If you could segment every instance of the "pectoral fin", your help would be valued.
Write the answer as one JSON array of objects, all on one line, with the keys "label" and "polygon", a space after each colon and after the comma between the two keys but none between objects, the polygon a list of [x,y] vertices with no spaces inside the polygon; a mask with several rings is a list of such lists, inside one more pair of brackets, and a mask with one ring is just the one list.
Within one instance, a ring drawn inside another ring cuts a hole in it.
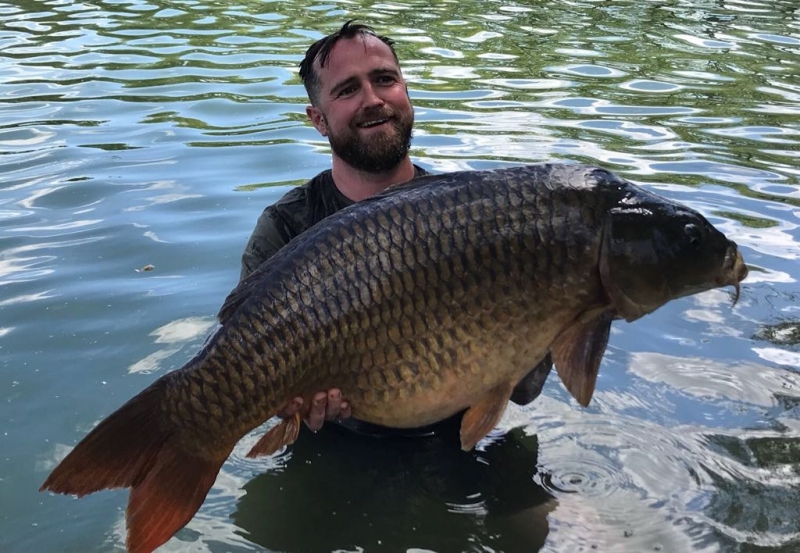
[{"label": "pectoral fin", "polygon": [[284,446],[292,443],[297,439],[302,422],[302,415],[298,412],[294,416],[283,419],[280,423],[272,428],[263,436],[259,440],[248,453],[246,456],[250,458],[254,458],[258,456],[263,456],[270,455],[277,451]]},{"label": "pectoral fin", "polygon": [[484,437],[496,426],[503,414],[514,389],[514,383],[509,382],[500,385],[492,389],[477,403],[468,409],[463,416],[461,424],[460,437],[462,450],[468,451],[474,448],[478,441]]},{"label": "pectoral fin", "polygon": [[553,360],[560,378],[571,395],[584,407],[590,403],[595,388],[599,367],[607,345],[611,323],[614,317],[611,311],[605,310],[594,316],[577,318],[574,323],[558,336],[551,346]]}]

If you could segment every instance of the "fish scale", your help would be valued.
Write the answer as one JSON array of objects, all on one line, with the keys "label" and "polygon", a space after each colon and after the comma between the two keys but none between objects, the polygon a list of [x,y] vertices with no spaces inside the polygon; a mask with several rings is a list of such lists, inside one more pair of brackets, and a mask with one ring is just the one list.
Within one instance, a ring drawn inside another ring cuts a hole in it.
[{"label": "fish scale", "polygon": [[[81,495],[106,488],[130,487],[127,546],[130,552],[146,553],[164,542],[195,515],[224,461],[240,438],[273,416],[294,397],[302,397],[307,407],[314,392],[338,387],[350,403],[354,418],[397,428],[423,426],[462,412],[460,437],[463,449],[470,449],[497,424],[517,384],[530,372],[541,388],[554,363],[565,388],[584,406],[590,402],[613,319],[635,320],[675,298],[722,285],[737,285],[748,274],[739,250],[698,213],[646,191],[596,167],[546,164],[489,171],[469,171],[422,177],[358,203],[326,219],[296,238],[232,290],[218,316],[222,325],[202,350],[182,368],[163,376],[95,427],[52,473],[41,489]],[[276,424],[253,446],[248,456],[269,454],[296,440],[301,421],[299,413]]]},{"label": "fish scale", "polygon": [[[342,268],[351,286],[346,285],[345,279],[337,279],[338,289],[347,286],[344,294],[338,294],[338,302],[326,301],[331,296],[319,297],[320,288],[311,287],[309,279],[300,277],[292,281],[294,296],[299,298],[284,308],[282,313],[300,311],[300,316],[292,319],[295,323],[291,332],[296,342],[324,343],[319,331],[315,334],[307,329],[324,328],[324,324],[320,319],[337,308],[361,315],[346,319],[337,326],[335,334],[355,351],[367,351],[362,325],[366,320],[372,326],[387,318],[364,310],[368,304],[378,305],[382,295],[359,293],[365,289],[354,284],[372,281],[390,283],[391,287],[382,294],[391,293],[402,300],[399,309],[405,316],[395,317],[396,326],[384,333],[395,345],[402,339],[406,344],[427,329],[420,323],[425,320],[414,315],[424,311],[434,299],[434,291],[451,292],[454,298],[464,298],[478,293],[482,280],[472,269],[478,264],[486,244],[496,233],[496,221],[486,216],[504,207],[501,202],[492,202],[492,209],[486,209],[486,197],[456,190],[456,200],[441,203],[450,206],[450,210],[441,211],[441,205],[419,204],[416,210],[389,208],[385,213],[367,219],[365,224],[343,229],[337,236],[336,255],[331,256],[332,272]],[[432,213],[443,213],[444,228],[458,226],[466,230],[453,241],[452,249],[463,253],[450,263],[444,263],[447,273],[461,276],[457,281],[439,280],[438,286],[430,286],[425,272],[415,270],[420,266],[427,266],[436,262],[435,248],[408,248],[419,236],[419,229],[428,227]],[[456,328],[453,332],[456,336],[448,338],[451,343],[461,343],[466,352],[461,356],[468,359],[475,357],[473,335],[480,331],[476,328]],[[389,351],[387,362],[392,363],[404,362],[405,374],[410,366],[431,365],[424,358],[408,365],[409,358],[419,358],[412,348]],[[366,264],[363,258],[354,261],[355,248],[347,248],[355,239],[366,239],[366,248],[378,254],[378,263]],[[326,359],[326,363],[338,366],[337,357],[356,372],[362,369],[361,360],[351,352],[345,351]],[[440,378],[423,376],[412,379],[398,378],[398,383],[407,382],[407,397],[420,387],[436,383]],[[386,253],[388,258],[402,258],[402,264],[389,267],[380,263],[380,252]],[[367,228],[382,229],[384,234],[364,236],[358,230]],[[466,364],[461,373],[469,374],[477,371],[474,361]],[[311,254],[297,256],[302,260],[313,259],[325,253],[312,250]],[[453,370],[458,370],[458,358],[450,348],[450,361],[455,363]],[[324,305],[327,309],[309,312],[308,307],[313,304]],[[493,274],[505,274],[514,269],[505,265]],[[367,394],[365,404],[375,399],[375,394]],[[313,367],[305,370],[325,373],[323,369]],[[274,325],[275,317],[260,324]],[[398,256],[401,251],[419,254]],[[353,405],[359,405],[358,397],[352,397]],[[418,290],[428,290],[429,294],[417,294]],[[309,391],[298,390],[292,392],[301,395]],[[374,332],[376,342],[382,333]],[[267,360],[266,364],[271,366],[276,364]],[[380,239],[387,234],[390,240]],[[259,414],[256,419],[263,418],[265,414]],[[290,363],[277,363],[285,367]],[[389,366],[383,370],[396,370]],[[285,385],[277,388],[286,391]],[[488,311],[486,317],[494,317]],[[446,317],[439,315],[442,322]],[[466,279],[467,286],[461,286]],[[482,282],[488,286],[492,282]],[[309,339],[303,340],[305,334]]]}]

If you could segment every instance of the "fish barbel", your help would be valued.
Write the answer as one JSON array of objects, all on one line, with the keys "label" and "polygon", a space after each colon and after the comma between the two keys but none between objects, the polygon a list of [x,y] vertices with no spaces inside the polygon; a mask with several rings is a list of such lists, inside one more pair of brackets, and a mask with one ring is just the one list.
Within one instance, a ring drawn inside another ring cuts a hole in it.
[{"label": "fish barbel", "polygon": [[[80,496],[107,488],[131,487],[127,510],[128,552],[145,553],[164,543],[195,515],[234,445],[246,434],[272,417],[292,398],[336,387],[350,401],[354,418],[391,427],[415,427],[433,423],[462,411],[461,448],[470,449],[498,423],[516,384],[549,353],[565,387],[584,406],[590,402],[613,319],[633,321],[676,298],[722,286],[738,286],[748,273],[737,247],[697,212],[636,186],[601,168],[578,165],[545,164],[486,171],[468,171],[422,177],[341,210],[296,238],[232,290],[219,313],[220,328],[199,353],[183,367],[161,377],[97,425],[52,472],[40,489]],[[295,440],[302,421],[299,414],[275,425],[250,451],[249,456],[270,454]]]}]

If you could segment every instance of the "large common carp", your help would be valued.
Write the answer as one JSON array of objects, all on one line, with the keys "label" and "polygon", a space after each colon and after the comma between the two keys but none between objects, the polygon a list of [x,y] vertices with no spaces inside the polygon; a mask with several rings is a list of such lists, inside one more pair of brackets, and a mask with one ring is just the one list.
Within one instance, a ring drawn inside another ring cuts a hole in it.
[{"label": "large common carp", "polygon": [[[128,551],[144,553],[161,545],[194,516],[235,444],[247,433],[276,414],[291,398],[338,386],[349,401],[355,418],[392,427],[414,427],[436,422],[466,409],[461,426],[461,447],[471,449],[500,419],[516,383],[549,353],[566,388],[584,406],[590,401],[613,319],[635,320],[673,299],[724,285],[738,286],[748,273],[738,248],[696,211],[659,197],[604,170],[588,166],[547,164],[486,171],[469,171],[423,177],[356,204],[332,216],[296,238],[231,292],[218,315],[222,326],[199,353],[182,368],[161,377],[94,428],[50,474],[41,489],[80,496],[106,488],[131,487],[127,513]],[[249,451],[251,456],[271,453],[295,440],[302,420],[299,414],[276,425]]]}]

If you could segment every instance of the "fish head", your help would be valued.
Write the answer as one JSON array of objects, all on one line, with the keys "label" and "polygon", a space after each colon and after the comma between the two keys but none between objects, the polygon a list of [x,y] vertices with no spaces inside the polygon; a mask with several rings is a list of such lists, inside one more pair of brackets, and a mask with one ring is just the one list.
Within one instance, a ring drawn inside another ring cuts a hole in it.
[{"label": "fish head", "polygon": [[610,209],[604,225],[599,267],[602,284],[618,317],[631,321],[651,312],[673,299],[728,285],[734,286],[736,290],[735,302],[739,294],[739,283],[747,276],[747,269],[737,246],[696,211],[633,186],[637,192],[627,195]]}]

